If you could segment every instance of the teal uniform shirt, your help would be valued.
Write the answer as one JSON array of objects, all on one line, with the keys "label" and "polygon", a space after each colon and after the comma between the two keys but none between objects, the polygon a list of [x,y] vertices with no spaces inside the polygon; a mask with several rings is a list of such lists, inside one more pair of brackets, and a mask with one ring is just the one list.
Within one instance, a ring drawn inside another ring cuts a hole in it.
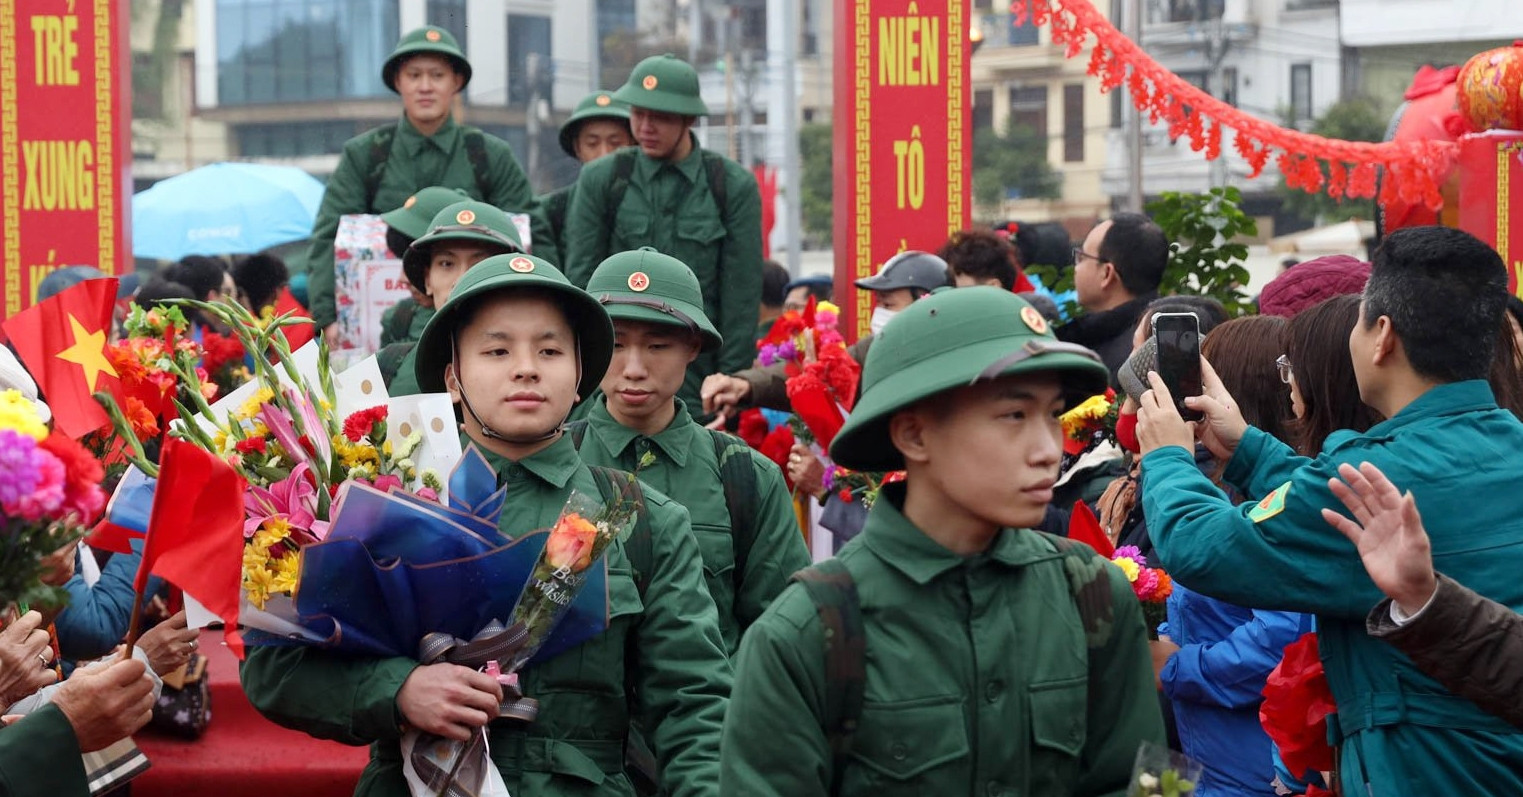
[{"label": "teal uniform shirt", "polygon": [[[745,631],[788,584],[789,576],[812,562],[795,516],[787,486],[777,465],[747,447],[743,452],[754,475],[753,492],[748,498],[755,511],[752,545],[744,555],[738,552],[720,468],[710,431],[695,423],[681,404],[672,423],[657,435],[646,437],[614,420],[602,395],[595,397],[587,414],[588,429],[579,451],[587,463],[629,471],[687,509],[702,553],[705,580],[716,605],[727,651],[734,653]],[[744,572],[738,569],[739,560],[744,559]]]},{"label": "teal uniform shirt", "polygon": [[0,732],[0,793],[9,797],[57,797],[89,794],[89,788],[76,735],[67,718],[57,706],[49,702]]},{"label": "teal uniform shirt", "polygon": [[1395,648],[1366,634],[1366,614],[1385,597],[1369,578],[1354,545],[1319,516],[1323,507],[1346,511],[1327,486],[1340,464],[1374,463],[1400,488],[1414,494],[1431,542],[1435,569],[1514,610],[1523,610],[1523,581],[1507,563],[1523,557],[1523,516],[1512,499],[1523,480],[1523,424],[1496,405],[1490,387],[1481,380],[1435,386],[1390,419],[1361,434],[1335,431],[1317,459],[1302,458],[1263,431],[1249,428],[1223,475],[1253,501],[1236,507],[1197,469],[1190,453],[1179,447],[1160,448],[1143,458],[1141,496],[1158,558],[1172,577],[1196,591],[1245,607],[1316,613],[1321,657],[1339,713],[1329,717],[1329,738],[1342,745],[1341,770],[1344,795],[1452,794],[1509,796],[1523,794],[1523,731],[1448,693]]},{"label": "teal uniform shirt", "polygon": [[[660,762],[665,793],[674,797],[717,796],[719,734],[731,681],[714,607],[701,578],[701,558],[684,509],[648,487],[645,494],[651,537],[651,572],[642,596],[622,541],[607,551],[610,628],[602,635],[520,674],[523,693],[540,701],[540,714],[533,724],[498,719],[490,727],[490,753],[513,797],[627,797],[635,793],[624,772],[624,744],[632,719],[638,719]],[[372,746],[372,757],[355,794],[407,797],[398,745],[402,729],[395,696],[418,662],[408,659],[351,658],[309,647],[252,647],[240,673],[249,699],[268,719],[321,738]],[[553,525],[573,489],[596,499],[602,494],[569,439],[563,438],[517,463],[487,454],[507,492],[499,528],[510,535]]]},{"label": "teal uniform shirt", "polygon": [[565,274],[573,284],[585,287],[597,266],[610,255],[648,245],[683,262],[691,268],[701,285],[705,314],[725,340],[717,355],[703,352],[688,369],[680,396],[690,409],[701,409],[700,389],[703,378],[714,373],[732,373],[750,367],[756,355],[754,334],[759,312],[762,276],[761,203],[756,179],[748,170],[733,161],[725,160],[725,205],[723,214],[711,189],[701,150],[695,145],[692,153],[679,162],[658,161],[636,151],[634,168],[610,229],[607,222],[607,207],[617,154],[584,165],[572,198],[566,226]]},{"label": "teal uniform shirt", "polygon": [[[464,139],[467,128],[456,124],[451,116],[433,136],[424,136],[404,117],[391,128],[395,131],[374,196],[366,197],[375,137],[385,127],[371,130],[346,142],[338,165],[328,184],[315,221],[304,263],[293,263],[293,271],[309,273],[309,310],[319,331],[338,319],[335,302],[334,239],[341,216],[351,214],[379,214],[401,207],[410,195],[426,187],[439,186],[464,190],[471,198],[487,202],[509,212],[527,212],[535,209],[531,187],[508,143],[494,136],[482,133],[489,174],[479,182]],[[481,185],[490,188],[483,197]]]},{"label": "teal uniform shirt", "polygon": [[[883,797],[946,795],[1049,797],[1125,794],[1140,742],[1163,743],[1164,734],[1140,605],[1121,570],[1094,557],[1092,566],[1108,580],[1114,615],[1109,637],[1092,655],[1060,553],[1033,531],[1002,529],[986,552],[966,559],[935,543],[902,515],[903,485],[888,485],[870,511],[863,533],[846,544],[837,556],[857,585],[865,630],[865,700],[838,796]],[[816,797],[830,793],[833,759],[822,725],[825,715],[824,637],[817,609],[801,584],[790,586],[747,633],[736,661],[735,686],[724,730],[721,792],[728,797]]]}]

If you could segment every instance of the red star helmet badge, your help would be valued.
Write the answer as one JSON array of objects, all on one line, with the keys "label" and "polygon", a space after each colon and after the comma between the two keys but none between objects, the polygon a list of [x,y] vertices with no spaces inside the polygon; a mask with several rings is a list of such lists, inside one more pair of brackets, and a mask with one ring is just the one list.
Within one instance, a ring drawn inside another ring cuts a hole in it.
[{"label": "red star helmet badge", "polygon": [[425,34],[425,38],[431,42],[437,42],[442,38],[439,32],[435,30],[428,30]]},{"label": "red star helmet badge", "polygon": [[608,95],[600,95],[595,99],[595,104],[601,107],[605,107],[611,104],[612,100]]},{"label": "red star helmet badge", "polygon": [[467,225],[472,224],[476,219],[476,214],[472,211],[468,209],[463,209],[457,213],[456,220],[458,224]]},{"label": "red star helmet badge", "polygon": [[508,264],[510,269],[519,273],[531,273],[535,267],[533,261],[526,257],[519,256],[512,259]]},{"label": "red star helmet badge", "polygon": [[650,279],[644,272],[636,271],[631,274],[628,279],[628,287],[635,292],[644,292],[650,285]]},{"label": "red star helmet badge", "polygon": [[1021,319],[1032,331],[1040,335],[1048,333],[1048,323],[1041,313],[1029,305],[1022,308],[1021,313]]},{"label": "red star helmet badge", "polygon": [[410,209],[416,204],[417,200],[416,194],[408,197],[404,204],[403,208]]},{"label": "red star helmet badge", "polygon": [[642,85],[647,90],[654,90],[658,84],[658,79],[653,75],[647,75],[643,80]]}]

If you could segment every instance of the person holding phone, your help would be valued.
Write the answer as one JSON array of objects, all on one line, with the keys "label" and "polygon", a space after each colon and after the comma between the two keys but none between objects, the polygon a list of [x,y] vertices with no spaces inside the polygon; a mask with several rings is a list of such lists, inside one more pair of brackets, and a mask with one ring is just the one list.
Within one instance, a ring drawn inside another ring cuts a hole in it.
[{"label": "person holding phone", "polygon": [[[1437,570],[1515,611],[1523,609],[1523,581],[1499,562],[1523,555],[1523,524],[1512,502],[1485,498],[1510,495],[1523,480],[1523,423],[1498,405],[1487,380],[1507,295],[1507,269],[1494,249],[1465,232],[1441,226],[1396,230],[1377,251],[1349,345],[1361,399],[1387,419],[1363,433],[1334,432],[1317,458],[1305,458],[1248,423],[1208,362],[1202,365],[1204,393],[1185,402],[1206,415],[1197,425],[1182,420],[1164,380],[1150,373],[1151,390],[1141,396],[1138,434],[1144,454],[1142,499],[1158,557],[1174,579],[1194,590],[1241,606],[1315,613],[1326,676],[1338,709],[1330,724],[1343,794],[1523,795],[1523,731],[1453,693],[1367,629],[1367,612],[1383,598],[1351,541],[1327,529],[1321,510],[1343,504],[1328,485],[1343,465],[1374,464],[1395,483],[1406,485],[1423,509]],[[1224,478],[1250,499],[1239,507],[1197,470],[1192,454],[1196,436],[1228,464]]]}]

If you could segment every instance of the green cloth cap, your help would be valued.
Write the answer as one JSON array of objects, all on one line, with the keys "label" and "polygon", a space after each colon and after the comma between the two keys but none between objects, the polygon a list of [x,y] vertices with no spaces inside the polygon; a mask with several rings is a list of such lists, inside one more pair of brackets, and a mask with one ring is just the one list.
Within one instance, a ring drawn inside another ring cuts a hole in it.
[{"label": "green cloth cap", "polygon": [[425,26],[406,33],[398,43],[383,65],[382,79],[387,88],[397,93],[396,76],[403,62],[412,56],[422,54],[433,54],[445,57],[454,65],[455,71],[464,77],[462,88],[471,80],[472,68],[462,52],[456,39],[449,31],[437,26]]},{"label": "green cloth cap", "polygon": [[723,339],[704,312],[701,288],[696,276],[682,261],[648,247],[617,253],[604,260],[590,277],[586,291],[603,305],[611,318],[670,326],[692,330],[701,336],[703,352],[716,350],[723,345]]},{"label": "green cloth cap", "polygon": [[463,190],[436,186],[432,186],[423,189],[410,196],[402,206],[382,214],[380,218],[386,224],[411,240],[415,240],[425,235],[434,217],[446,207],[470,198]]},{"label": "green cloth cap", "polygon": [[453,345],[461,310],[480,297],[522,289],[546,290],[560,300],[560,305],[576,335],[581,372],[578,394],[584,400],[597,389],[611,359],[614,336],[611,322],[603,307],[586,292],[572,285],[557,267],[539,258],[521,254],[504,254],[488,258],[466,272],[455,286],[449,298],[426,325],[416,348],[415,375],[422,392],[442,392],[446,391],[444,374],[453,357]]},{"label": "green cloth cap", "polygon": [[689,116],[706,116],[709,112],[701,97],[698,74],[691,65],[671,54],[647,58],[637,64],[624,86],[614,93],[613,99],[625,103],[630,107]]},{"label": "green cloth cap", "polygon": [[611,92],[599,90],[588,95],[581,100],[571,115],[559,128],[559,144],[570,157],[577,158],[575,142],[583,122],[594,119],[607,119],[619,122],[628,128],[630,115],[628,105],[615,99]]},{"label": "green cloth cap", "polygon": [[403,269],[407,278],[418,290],[426,293],[425,279],[431,258],[432,244],[443,241],[471,241],[502,248],[506,252],[522,252],[523,248],[519,234],[509,215],[493,205],[473,200],[465,200],[448,205],[434,215],[425,234],[413,241],[403,256]]},{"label": "green cloth cap", "polygon": [[1095,353],[1079,345],[1058,341],[1040,313],[1016,294],[988,286],[938,291],[900,311],[876,337],[863,366],[861,396],[829,449],[833,462],[843,467],[870,473],[903,469],[905,460],[889,438],[889,422],[894,414],[925,399],[956,388],[1011,375],[1053,372],[1060,374],[1069,407],[1106,390],[1110,373]]}]

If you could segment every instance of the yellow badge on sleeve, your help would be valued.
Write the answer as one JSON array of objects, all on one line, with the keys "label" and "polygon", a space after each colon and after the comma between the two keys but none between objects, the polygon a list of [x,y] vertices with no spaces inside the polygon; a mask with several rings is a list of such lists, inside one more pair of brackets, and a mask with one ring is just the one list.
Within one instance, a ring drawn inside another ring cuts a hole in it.
[{"label": "yellow badge on sleeve", "polygon": [[1248,518],[1255,523],[1261,523],[1278,515],[1284,511],[1286,500],[1292,483],[1288,481],[1266,496],[1254,506],[1248,513]]}]

